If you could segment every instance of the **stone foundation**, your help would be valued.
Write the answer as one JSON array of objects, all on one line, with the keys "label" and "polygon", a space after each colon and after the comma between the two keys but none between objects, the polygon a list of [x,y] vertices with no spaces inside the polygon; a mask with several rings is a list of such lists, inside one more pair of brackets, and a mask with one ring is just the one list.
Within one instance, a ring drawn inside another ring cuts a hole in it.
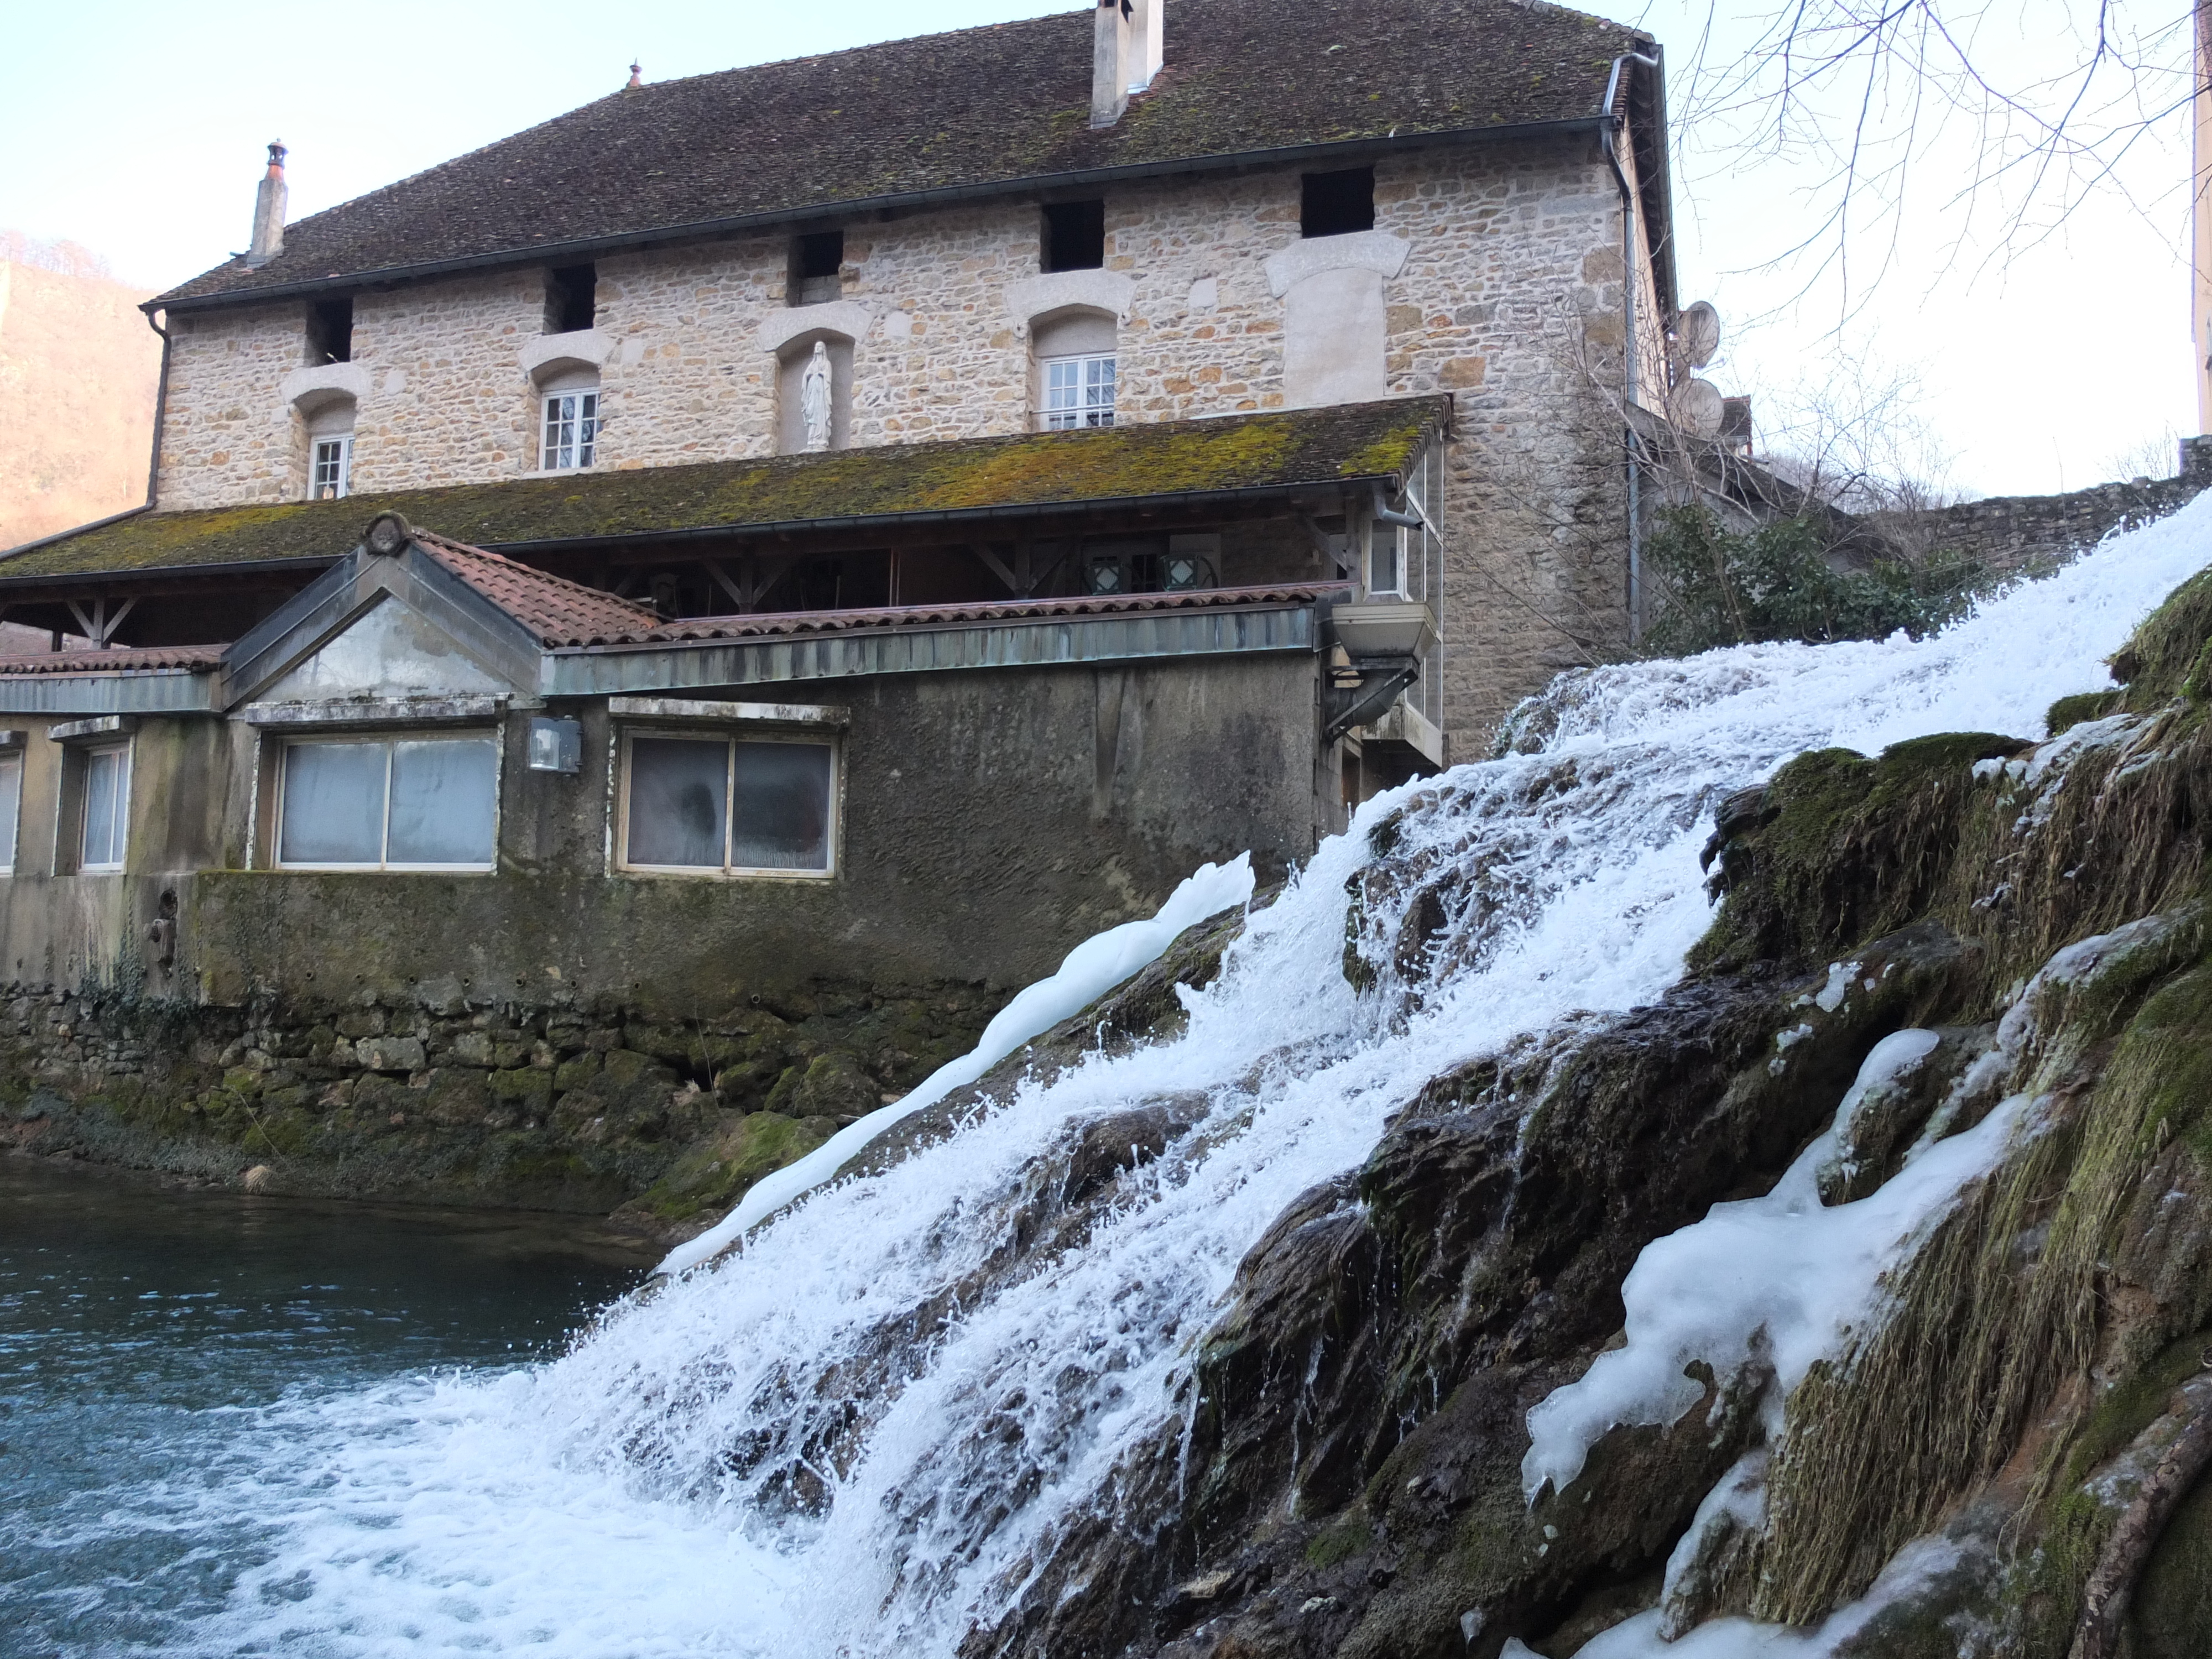
[{"label": "stone foundation", "polygon": [[203,1176],[252,1179],[257,1190],[599,1212],[629,1205],[634,1218],[673,1231],[732,1200],[745,1185],[904,1092],[945,1061],[969,1050],[1004,996],[960,983],[887,993],[875,988],[820,985],[773,1000],[757,998],[714,1019],[655,1024],[613,1002],[526,1004],[470,999],[455,981],[424,981],[406,997],[370,993],[337,1004],[265,1000],[234,1008],[21,984],[7,988],[0,1023],[1,1140],[24,1151]]}]

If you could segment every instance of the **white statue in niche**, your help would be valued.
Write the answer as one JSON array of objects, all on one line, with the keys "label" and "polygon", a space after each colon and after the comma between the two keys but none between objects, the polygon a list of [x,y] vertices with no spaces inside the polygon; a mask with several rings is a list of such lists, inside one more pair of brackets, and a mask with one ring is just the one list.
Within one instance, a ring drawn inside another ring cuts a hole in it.
[{"label": "white statue in niche", "polygon": [[806,453],[825,452],[831,447],[832,415],[832,367],[825,342],[817,341],[800,377],[799,402]]}]

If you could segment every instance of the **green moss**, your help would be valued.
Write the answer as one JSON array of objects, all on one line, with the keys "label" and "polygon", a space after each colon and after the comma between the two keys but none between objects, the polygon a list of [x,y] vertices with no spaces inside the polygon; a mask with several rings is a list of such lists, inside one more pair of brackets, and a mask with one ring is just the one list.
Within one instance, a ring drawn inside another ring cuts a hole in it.
[{"label": "green moss", "polygon": [[1767,822],[1740,836],[1729,855],[1730,886],[1712,927],[1690,956],[1693,970],[1735,966],[1759,959],[1815,959],[1904,925],[1927,901],[1952,852],[1976,762],[2019,753],[2024,740],[1989,733],[1952,733],[1900,742],[1874,760],[1844,748],[1819,750],[1799,757],[1778,772],[1766,791]]},{"label": "green moss", "polygon": [[2144,1568],[2131,1605],[2128,1623],[2136,1659],[2202,1659],[2212,1624],[2212,1481],[2200,1480],[2196,1489],[2174,1511]]},{"label": "green moss", "polygon": [[2115,688],[2101,691],[2077,694],[2058,699],[2050,706],[2045,717],[2048,736],[2056,737],[2075,725],[2106,717],[2123,708],[2126,694],[2122,689]]},{"label": "green moss", "polygon": [[760,1179],[812,1152],[836,1133],[836,1123],[822,1118],[799,1120],[764,1110],[746,1115],[735,1127],[712,1144],[683,1158],[639,1201],[653,1213],[668,1220],[684,1220],[704,1212],[726,1210]]},{"label": "green moss", "polygon": [[374,514],[392,509],[432,532],[477,545],[568,542],[710,526],[744,529],[805,521],[1074,502],[1402,477],[1445,414],[1439,399],[1416,399],[1194,422],[1137,423],[1109,428],[860,448],[840,452],[354,495],[345,501],[143,514],[29,550],[6,562],[10,579],[268,561],[329,561],[347,554]]},{"label": "green moss", "polygon": [[1308,1544],[1304,1555],[1308,1565],[1324,1570],[1359,1554],[1372,1547],[1375,1534],[1371,1522],[1356,1510],[1341,1517],[1316,1534]]},{"label": "green moss", "polygon": [[2136,630],[2127,646],[2112,659],[2114,678],[2125,683],[2124,705],[2130,712],[2150,713],[2180,696],[2203,702],[2206,695],[2204,665],[2208,641],[2212,641],[2212,570],[2204,571],[2181,584]]}]

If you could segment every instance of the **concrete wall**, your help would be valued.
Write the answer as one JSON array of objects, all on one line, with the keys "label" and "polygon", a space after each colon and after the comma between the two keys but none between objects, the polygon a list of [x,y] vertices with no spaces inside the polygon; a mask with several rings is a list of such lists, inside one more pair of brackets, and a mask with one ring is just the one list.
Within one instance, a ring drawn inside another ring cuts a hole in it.
[{"label": "concrete wall", "polygon": [[[499,872],[489,876],[285,872],[246,867],[257,776],[255,731],[209,719],[147,719],[134,735],[133,834],[125,874],[51,875],[62,751],[31,725],[17,874],[0,879],[0,980],[35,986],[108,985],[234,1006],[255,997],[406,996],[428,981],[531,1004],[594,998],[662,1018],[700,1018],[821,981],[893,988],[956,981],[1009,988],[1044,974],[1081,938],[1152,909],[1197,864],[1251,850],[1266,877],[1309,854],[1328,816],[1316,797],[1314,659],[1290,653],[1187,663],[905,676],[840,684],[836,701],[848,708],[840,873],[828,881],[609,875],[611,730],[604,706],[584,710],[586,766],[579,778],[526,770],[526,720],[507,721]],[[167,980],[148,963],[142,939],[164,888],[179,892],[181,916],[177,971]]]},{"label": "concrete wall", "polygon": [[[1624,332],[1619,191],[1594,139],[1434,149],[1377,161],[1376,231],[1406,243],[1403,268],[1382,283],[1382,360],[1371,383],[1387,396],[1450,391],[1461,410],[1443,503],[1454,542],[1446,570],[1446,725],[1476,749],[1490,720],[1559,667],[1604,656],[1625,643],[1625,516],[1617,422],[1592,376],[1618,383]],[[1012,434],[1032,425],[1027,313],[1092,289],[1127,307],[1119,331],[1119,418],[1159,421],[1284,406],[1285,309],[1266,276],[1269,257],[1300,246],[1297,169],[1130,184],[1107,191],[1105,271],[1039,277],[1036,204],[993,202],[848,227],[842,301],[811,310],[855,335],[848,435],[854,446]],[[623,468],[768,454],[777,447],[776,359],[760,331],[787,332],[798,320],[783,302],[787,243],[781,234],[600,260],[597,330],[605,337],[601,467]],[[356,297],[353,351],[370,389],[358,414],[353,482],[361,489],[496,480],[535,467],[534,392],[521,361],[542,330],[541,273],[526,270],[409,286]],[[303,308],[295,302],[179,321],[161,504],[169,508],[298,498],[305,489],[305,428],[279,391],[302,352]]]}]

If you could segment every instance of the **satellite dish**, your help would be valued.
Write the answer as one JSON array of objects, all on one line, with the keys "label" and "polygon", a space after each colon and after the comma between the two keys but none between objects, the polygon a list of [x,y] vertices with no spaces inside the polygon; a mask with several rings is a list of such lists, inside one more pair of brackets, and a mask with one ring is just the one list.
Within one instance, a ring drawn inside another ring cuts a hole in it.
[{"label": "satellite dish", "polygon": [[1702,379],[1691,378],[1677,388],[1674,399],[1677,423],[1687,434],[1705,441],[1717,437],[1723,427],[1725,413],[1724,398],[1717,387]]},{"label": "satellite dish", "polygon": [[1710,364],[1718,351],[1721,340],[1721,321],[1718,313],[1710,302],[1700,301],[1685,308],[1678,316],[1675,330],[1679,358],[1687,367],[1699,369]]}]

